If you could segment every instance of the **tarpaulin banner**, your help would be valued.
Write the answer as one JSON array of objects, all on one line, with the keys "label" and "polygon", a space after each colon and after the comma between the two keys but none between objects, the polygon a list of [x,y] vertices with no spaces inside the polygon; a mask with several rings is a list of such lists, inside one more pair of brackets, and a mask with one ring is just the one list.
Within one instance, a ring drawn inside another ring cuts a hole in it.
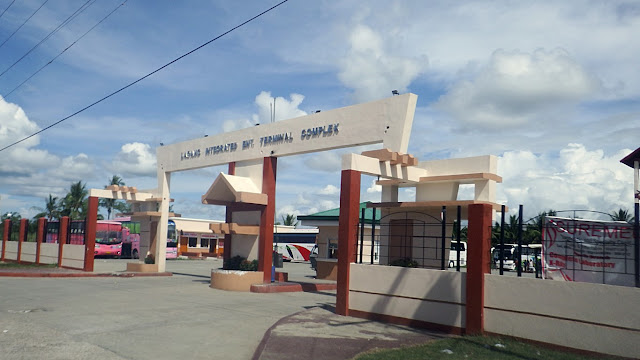
[{"label": "tarpaulin banner", "polygon": [[555,280],[598,283],[627,286],[635,286],[634,261],[634,249],[633,226],[625,222],[575,219],[546,216],[545,221],[545,228],[543,232],[543,249],[542,254],[543,278]]}]

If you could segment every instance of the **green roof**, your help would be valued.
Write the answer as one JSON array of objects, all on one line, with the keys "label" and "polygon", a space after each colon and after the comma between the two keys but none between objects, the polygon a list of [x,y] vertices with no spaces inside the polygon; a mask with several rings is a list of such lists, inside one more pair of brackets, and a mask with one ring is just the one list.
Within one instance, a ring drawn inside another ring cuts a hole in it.
[{"label": "green roof", "polygon": [[[334,209],[328,210],[308,215],[301,215],[297,216],[297,219],[302,221],[309,220],[334,221],[338,221],[340,209],[336,208]],[[373,208],[366,208],[367,202],[362,202],[359,206],[359,218],[362,213],[362,209],[365,209],[365,222],[370,224],[373,216]],[[379,222],[380,218],[380,212],[381,211],[377,210],[375,219]]]}]

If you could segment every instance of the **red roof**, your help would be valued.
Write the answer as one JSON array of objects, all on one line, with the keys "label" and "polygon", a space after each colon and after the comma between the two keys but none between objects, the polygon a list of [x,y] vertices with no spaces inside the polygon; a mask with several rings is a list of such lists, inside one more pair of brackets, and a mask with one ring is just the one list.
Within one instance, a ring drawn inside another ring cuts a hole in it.
[{"label": "red roof", "polygon": [[622,163],[632,168],[634,168],[634,161],[640,161],[640,148],[639,148],[634,151],[619,161]]}]

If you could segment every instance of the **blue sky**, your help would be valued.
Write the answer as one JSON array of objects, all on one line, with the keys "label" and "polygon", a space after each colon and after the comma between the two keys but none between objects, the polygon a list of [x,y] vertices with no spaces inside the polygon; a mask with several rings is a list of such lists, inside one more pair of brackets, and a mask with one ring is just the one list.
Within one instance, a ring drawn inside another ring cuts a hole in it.
[{"label": "blue sky", "polygon": [[[282,6],[106,101],[0,154],[0,213],[19,211],[24,216],[33,216],[49,194],[63,197],[72,182],[82,180],[88,187],[102,188],[114,173],[138,189],[155,188],[155,147],[269,121],[269,99],[277,97],[277,120],[388,97],[394,89],[419,95],[409,151],[421,160],[494,154],[505,182],[498,186],[498,200],[515,210],[521,203],[530,217],[545,209],[589,209],[607,212],[632,207],[633,172],[618,161],[640,145],[640,67],[636,66],[640,47],[640,3],[615,1],[529,2],[497,1],[455,2],[439,1],[289,1]],[[163,65],[277,3],[261,1],[127,1],[116,12],[19,89],[7,96],[13,89],[123,2],[106,0],[94,3],[0,78],[0,143],[3,147],[70,114]],[[277,217],[287,213],[307,214],[339,206],[340,154],[363,151],[359,148],[278,159]],[[1,73],[87,1],[47,2],[0,50]],[[220,219],[224,213],[221,207],[201,205],[199,200],[223,166],[176,174],[171,178],[175,210],[186,217]],[[0,42],[4,41],[45,0],[17,0],[0,19]],[[362,200],[379,201],[380,194],[371,177],[363,177]],[[0,0],[0,11],[5,9],[11,1]],[[408,201],[412,192],[401,194]]]}]

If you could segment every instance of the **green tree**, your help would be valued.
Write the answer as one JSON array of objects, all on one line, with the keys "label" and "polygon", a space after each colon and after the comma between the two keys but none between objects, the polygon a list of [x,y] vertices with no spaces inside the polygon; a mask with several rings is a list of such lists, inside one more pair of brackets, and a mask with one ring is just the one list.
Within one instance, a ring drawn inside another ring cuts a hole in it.
[{"label": "green tree", "polygon": [[35,207],[34,208],[41,211],[37,214],[32,219],[37,219],[42,217],[46,217],[48,221],[54,220],[55,219],[59,219],[60,215],[60,203],[57,198],[49,194],[48,198],[45,198],[45,208]]},{"label": "green tree", "polygon": [[628,223],[632,223],[634,222],[635,218],[628,210],[620,208],[618,211],[615,211],[609,214],[611,220],[616,221],[624,221]]},{"label": "green tree", "polygon": [[[107,219],[110,219],[113,209],[119,210],[119,206],[121,208],[123,206],[118,204],[125,204],[123,201],[114,199],[102,198],[99,203],[100,206],[105,208],[107,212]],[[117,175],[113,175],[111,179],[109,180],[109,184],[105,186],[105,190],[109,186],[114,185],[121,186],[125,185],[123,179]]]},{"label": "green tree", "polygon": [[298,223],[296,215],[292,214],[287,214],[282,216],[282,224],[286,226],[293,226],[295,227]]},{"label": "green tree", "polygon": [[0,236],[3,236],[4,232],[4,222],[6,219],[10,219],[12,223],[11,222],[12,231],[11,235],[10,240],[18,240],[19,235],[18,230],[19,232],[19,224],[21,219],[22,219],[21,215],[17,212],[7,212],[0,217],[1,222],[0,227]]},{"label": "green tree", "polygon": [[88,202],[87,200],[88,192],[86,188],[86,184],[83,184],[81,180],[76,183],[72,183],[68,192],[62,201],[62,206],[61,215],[70,217],[73,219],[78,219],[86,217]]}]

